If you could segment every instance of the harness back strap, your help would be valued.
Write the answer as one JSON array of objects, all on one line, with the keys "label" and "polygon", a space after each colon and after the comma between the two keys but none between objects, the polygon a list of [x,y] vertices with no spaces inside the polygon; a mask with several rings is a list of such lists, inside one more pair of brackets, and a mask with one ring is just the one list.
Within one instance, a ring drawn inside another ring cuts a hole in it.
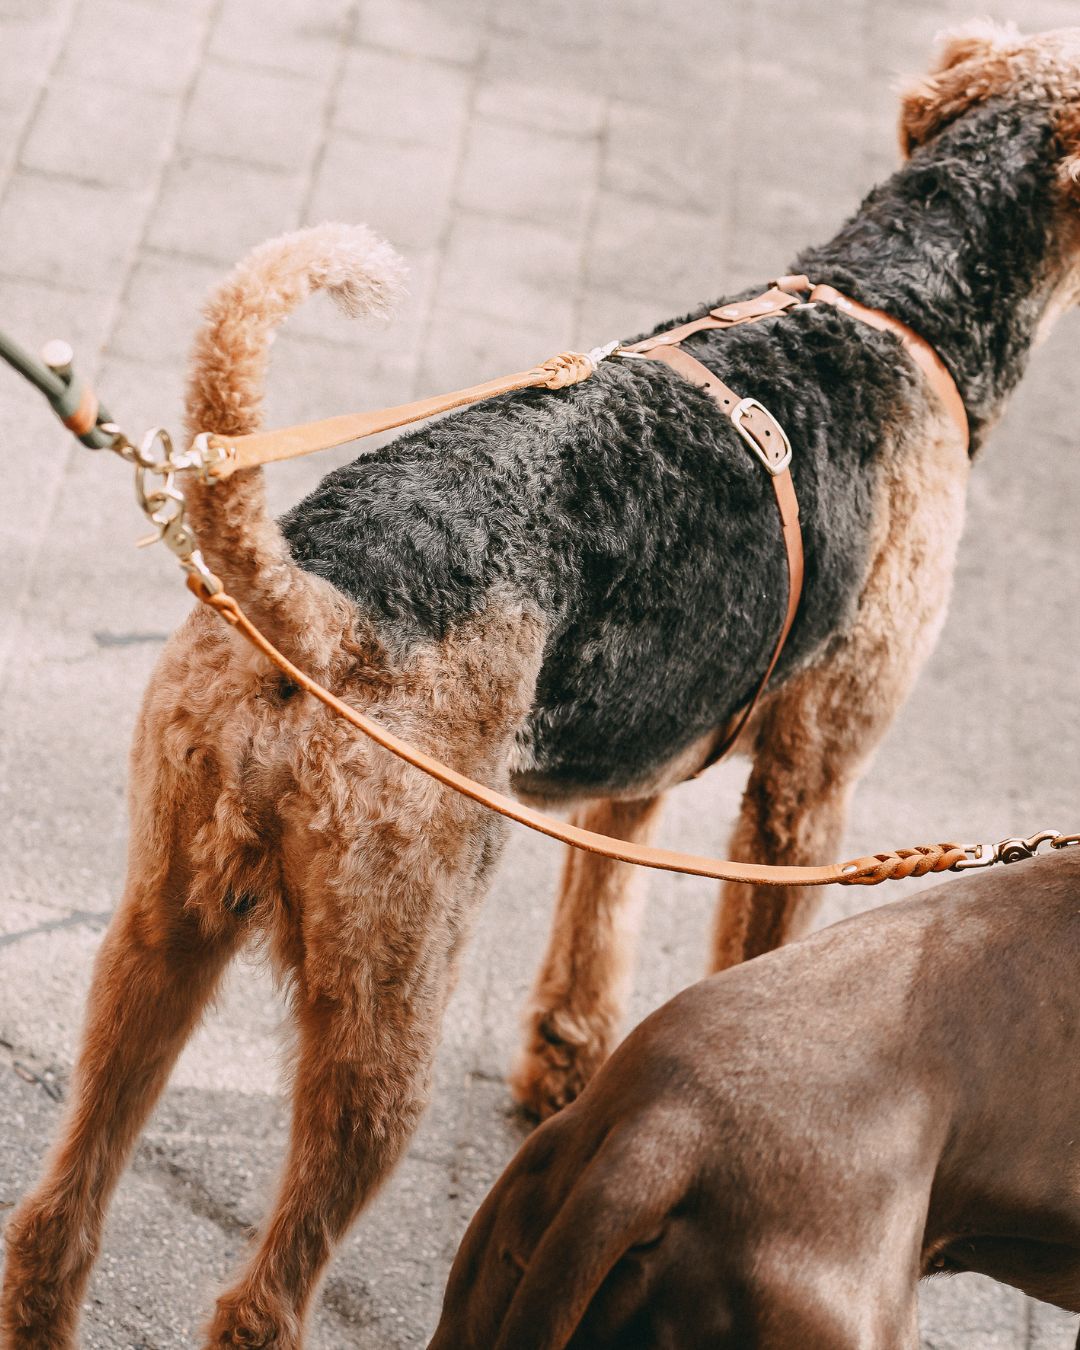
[{"label": "harness back strap", "polygon": [[[965,405],[951,374],[935,349],[915,331],[902,321],[883,311],[870,308],[844,295],[831,286],[819,283],[810,291],[810,302],[829,304],[874,328],[891,333],[898,337],[913,360],[920,369],[949,416],[959,428],[966,449],[971,438]],[[789,279],[783,278],[780,285]]]}]

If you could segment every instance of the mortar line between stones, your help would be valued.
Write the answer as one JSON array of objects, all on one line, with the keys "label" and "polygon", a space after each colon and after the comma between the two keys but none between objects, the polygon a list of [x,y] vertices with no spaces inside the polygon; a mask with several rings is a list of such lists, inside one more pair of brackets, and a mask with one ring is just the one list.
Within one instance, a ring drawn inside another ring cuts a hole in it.
[{"label": "mortar line between stones", "polygon": [[[201,70],[207,56],[210,39],[224,0],[214,0],[205,17],[204,26],[187,83],[178,95],[175,121],[155,176],[138,233],[133,239],[120,281],[112,296],[100,346],[95,354],[84,362],[93,376],[97,375],[101,359],[109,349],[153,213],[159,199],[162,183],[169,164]],[[49,535],[48,522],[53,518],[72,472],[76,454],[86,451],[71,438],[66,438],[66,450],[60,451],[61,463],[45,494],[44,527],[30,550],[23,583],[14,601],[8,639],[0,649],[0,695],[5,690],[9,674],[10,656],[24,627],[41,560]],[[32,115],[27,121],[20,142],[19,154],[37,115],[46,87],[70,37],[76,5],[72,9],[64,39],[60,43]],[[0,194],[0,203],[14,177],[14,173]]]},{"label": "mortar line between stones", "polygon": [[470,75],[464,112],[462,130],[451,180],[444,221],[433,250],[435,259],[426,303],[418,320],[425,335],[419,347],[411,384],[411,392],[415,395],[420,376],[426,368],[431,335],[429,331],[431,317],[436,308],[446,266],[450,240],[456,211],[461,210],[457,196],[470,143],[473,124],[477,117],[478,93],[489,47],[489,38],[493,0],[487,0],[483,13],[483,24],[475,58],[468,70]]},{"label": "mortar line between stones", "polygon": [[310,211],[318,178],[324,162],[336,112],[340,90],[344,79],[349,53],[356,43],[359,18],[359,0],[354,0],[347,10],[339,49],[333,74],[326,92],[321,125],[321,137],[311,158],[305,187],[300,200],[298,215],[298,225],[310,224]]},{"label": "mortar line between stones", "polygon": [[57,919],[45,921],[33,927],[8,934],[0,934],[0,948],[18,943],[36,936],[81,925],[102,926],[111,918],[111,911],[96,912],[76,911],[71,914]]}]

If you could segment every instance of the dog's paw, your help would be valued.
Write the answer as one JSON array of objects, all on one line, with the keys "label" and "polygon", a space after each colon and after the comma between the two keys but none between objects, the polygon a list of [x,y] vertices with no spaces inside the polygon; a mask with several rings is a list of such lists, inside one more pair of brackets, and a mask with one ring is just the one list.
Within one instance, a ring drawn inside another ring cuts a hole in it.
[{"label": "dog's paw", "polygon": [[531,1018],[527,1043],[520,1054],[510,1077],[510,1086],[513,1097],[525,1113],[540,1121],[547,1119],[577,1098],[608,1056],[610,1045],[610,1032],[584,1027],[577,1018],[570,1026],[554,1012]]},{"label": "dog's paw", "polygon": [[206,1350],[222,1350],[225,1346],[232,1350],[300,1350],[302,1342],[300,1328],[295,1317],[284,1309],[268,1307],[265,1301],[257,1301],[244,1290],[223,1294],[218,1301],[214,1318],[207,1330]]},{"label": "dog's paw", "polygon": [[11,1216],[4,1234],[6,1257],[2,1295],[0,1299],[0,1344],[11,1350],[69,1350],[76,1345],[80,1296],[87,1263],[71,1259],[70,1248],[79,1248],[64,1220],[65,1215],[49,1208],[38,1209],[28,1205]]}]

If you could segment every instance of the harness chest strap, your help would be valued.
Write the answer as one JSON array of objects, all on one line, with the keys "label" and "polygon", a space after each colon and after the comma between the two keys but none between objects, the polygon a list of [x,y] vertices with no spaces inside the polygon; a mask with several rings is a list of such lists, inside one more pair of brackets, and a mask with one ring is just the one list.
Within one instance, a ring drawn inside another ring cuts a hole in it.
[{"label": "harness chest strap", "polygon": [[789,636],[801,599],[804,571],[804,558],[797,497],[790,471],[791,447],[783,428],[761,404],[752,399],[742,398],[685,349],[668,341],[669,334],[654,344],[637,344],[636,354],[664,362],[693,384],[700,386],[729,418],[769,474],[779,510],[787,567],[788,595],[785,615],[768,664],[748,702],[727,725],[694,776],[698,775],[731,751],[760,701]]}]

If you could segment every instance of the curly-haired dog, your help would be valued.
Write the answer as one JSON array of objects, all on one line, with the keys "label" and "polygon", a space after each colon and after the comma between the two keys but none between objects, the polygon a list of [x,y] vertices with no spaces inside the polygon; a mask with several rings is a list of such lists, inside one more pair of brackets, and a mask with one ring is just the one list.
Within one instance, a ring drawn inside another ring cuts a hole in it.
[{"label": "curly-haired dog", "polygon": [[[278,526],[268,517],[258,471],[188,493],[206,560],[285,654],[414,743],[472,776],[535,798],[575,803],[588,826],[643,839],[664,788],[696,769],[760,676],[784,614],[783,555],[772,494],[761,468],[707,395],[658,362],[605,362],[592,379],[563,393],[521,392],[440,422],[333,473]],[[399,1155],[423,1108],[439,1023],[463,937],[504,838],[504,822],[384,754],[281,679],[209,613],[195,613],[168,646],[145,700],[133,753],[130,867],[125,895],[100,951],[70,1113],[44,1179],[10,1219],[1,1323],[6,1346],[70,1347],[108,1197],[139,1128],[234,951],[260,937],[292,984],[298,1044],[292,1140],[279,1194],[246,1269],[220,1301],[209,1334],[212,1345],[299,1346],[305,1312],[331,1248]],[[896,338],[822,305],[686,343],[734,388],[762,399],[791,435],[807,570],[798,616],[752,738],[754,766],[735,840],[737,857],[818,862],[837,850],[846,797],[932,646],[944,617],[969,468],[958,432]],[[907,163],[829,243],[800,257],[798,269],[906,322],[935,347],[958,382],[976,445],[1014,387],[1040,327],[1077,296],[1080,237],[1075,168],[1080,162],[1080,33],[1035,38],[990,30],[950,41],[938,71],[903,104]],[[188,407],[190,428],[238,435],[254,429],[271,328],[315,286],[375,308],[394,290],[393,258],[369,236],[326,227],[263,247],[215,293],[197,346]],[[607,1053],[617,1022],[635,909],[625,867],[578,855],[569,863],[516,1093],[541,1114],[570,1099]],[[713,959],[721,967],[779,944],[806,924],[813,906],[795,892],[732,890],[723,899]]]},{"label": "curly-haired dog", "polygon": [[977,1271],[1080,1313],[1080,1196],[1075,1181],[1080,1135],[1080,1091],[1071,1074],[1080,1027],[1080,849],[978,883],[957,881],[915,899],[874,910],[687,989],[637,1027],[579,1099],[529,1138],[473,1219],[452,1269],[442,1318],[430,1350],[770,1350],[897,1350],[919,1346],[916,1293],[919,1278],[939,1272]]}]

